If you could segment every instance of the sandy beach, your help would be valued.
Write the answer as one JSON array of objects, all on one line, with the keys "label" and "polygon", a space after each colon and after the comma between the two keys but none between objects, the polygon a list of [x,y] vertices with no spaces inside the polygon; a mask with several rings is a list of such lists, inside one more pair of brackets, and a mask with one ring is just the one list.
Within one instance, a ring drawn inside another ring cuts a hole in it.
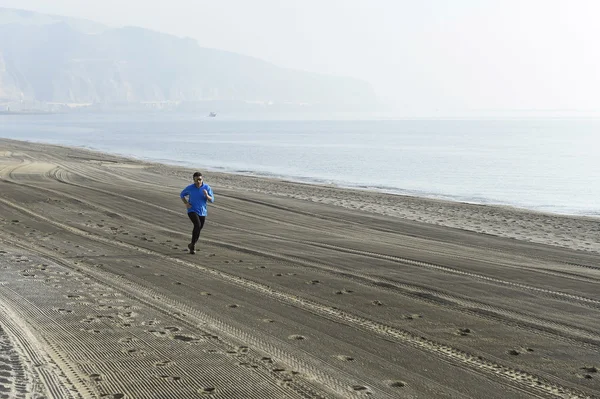
[{"label": "sandy beach", "polygon": [[192,227],[178,193],[190,183],[193,170],[135,160],[78,149],[0,139],[0,398],[259,398],[600,398],[600,218],[545,214],[506,207],[474,205],[203,171],[216,196],[194,256],[187,252]]}]

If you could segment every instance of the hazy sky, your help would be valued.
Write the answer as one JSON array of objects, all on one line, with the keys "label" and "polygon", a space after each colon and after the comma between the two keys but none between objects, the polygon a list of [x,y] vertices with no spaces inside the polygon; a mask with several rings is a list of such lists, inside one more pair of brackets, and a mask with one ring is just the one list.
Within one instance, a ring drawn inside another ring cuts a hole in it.
[{"label": "hazy sky", "polygon": [[430,114],[482,110],[568,109],[600,112],[600,22],[600,0],[245,0],[93,0],[0,0],[1,6],[86,18],[114,26],[133,25],[197,39],[201,46],[227,50],[257,57],[281,66],[310,71],[357,77],[369,81],[379,95],[403,113]]}]

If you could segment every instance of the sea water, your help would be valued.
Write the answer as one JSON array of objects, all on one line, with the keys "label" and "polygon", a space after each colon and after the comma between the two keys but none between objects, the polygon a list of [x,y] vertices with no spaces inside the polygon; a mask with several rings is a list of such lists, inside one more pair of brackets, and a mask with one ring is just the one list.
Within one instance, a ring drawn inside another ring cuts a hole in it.
[{"label": "sea water", "polygon": [[400,194],[483,204],[499,204],[562,214],[600,216],[600,120],[596,119],[419,120],[326,120],[268,119],[221,116],[210,118],[205,116],[157,113],[132,115],[84,114],[40,115],[0,115],[0,137],[30,141],[81,147],[169,164],[186,166],[206,172],[218,171],[266,176],[317,184],[328,184]]}]

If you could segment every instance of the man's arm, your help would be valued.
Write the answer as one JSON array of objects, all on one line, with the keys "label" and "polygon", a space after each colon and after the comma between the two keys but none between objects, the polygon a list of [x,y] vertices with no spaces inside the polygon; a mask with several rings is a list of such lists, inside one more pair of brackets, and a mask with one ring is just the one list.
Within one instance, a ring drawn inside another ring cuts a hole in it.
[{"label": "man's arm", "polygon": [[209,185],[208,191],[207,189],[204,189],[204,192],[205,196],[211,203],[214,202],[214,196],[212,190]]},{"label": "man's arm", "polygon": [[187,195],[189,195],[186,190],[187,189],[185,189],[181,192],[180,197],[182,201],[186,206],[188,208],[192,207],[191,206],[191,205],[186,198]]}]

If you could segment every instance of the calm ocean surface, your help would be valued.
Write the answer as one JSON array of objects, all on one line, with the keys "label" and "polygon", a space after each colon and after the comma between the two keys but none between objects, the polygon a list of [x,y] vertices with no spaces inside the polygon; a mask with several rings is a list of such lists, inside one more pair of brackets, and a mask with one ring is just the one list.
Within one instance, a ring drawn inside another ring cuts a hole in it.
[{"label": "calm ocean surface", "polygon": [[394,193],[484,204],[502,204],[555,213],[600,216],[600,120],[570,119],[504,120],[369,120],[347,121],[244,120],[222,117],[214,118],[155,114],[146,115],[0,115],[0,137],[81,147],[170,164],[183,165],[199,169],[278,177],[312,183],[331,183],[346,187],[366,188]]}]

